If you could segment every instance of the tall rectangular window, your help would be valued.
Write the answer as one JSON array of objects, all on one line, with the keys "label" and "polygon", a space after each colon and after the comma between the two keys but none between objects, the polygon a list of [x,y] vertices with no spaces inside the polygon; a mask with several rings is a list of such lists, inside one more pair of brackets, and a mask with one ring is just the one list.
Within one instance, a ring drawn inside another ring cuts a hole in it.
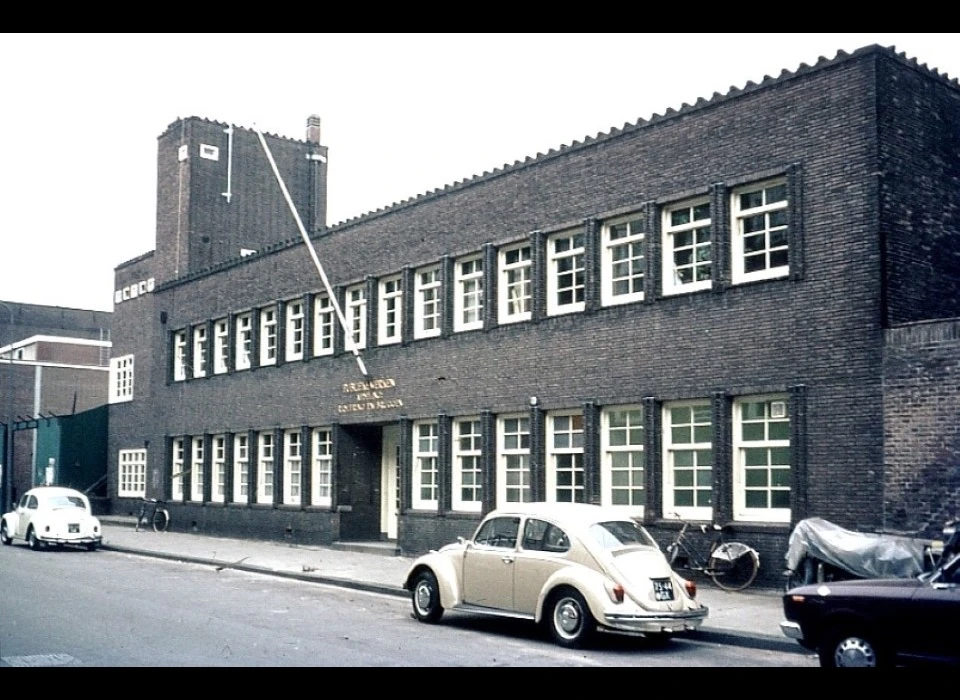
[{"label": "tall rectangular window", "polygon": [[452,504],[455,511],[480,512],[482,504],[482,486],[481,449],[482,445],[481,424],[479,418],[461,418],[454,421],[453,478],[453,495]]},{"label": "tall rectangular window", "polygon": [[284,462],[283,503],[289,505],[301,505],[302,463],[301,434],[299,430],[289,430],[284,432]]},{"label": "tall rectangular window", "polygon": [[439,265],[417,271],[415,278],[414,337],[421,338],[439,336],[441,331],[441,281]]},{"label": "tall rectangular window", "polygon": [[645,435],[643,410],[641,406],[625,406],[606,409],[602,414],[601,453],[601,504],[622,508],[632,516],[643,517],[646,502],[645,479]]},{"label": "tall rectangular window", "polygon": [[699,200],[670,207],[664,210],[662,229],[663,294],[667,295],[711,288],[713,255],[710,205],[708,200]]},{"label": "tall rectangular window", "polygon": [[287,361],[294,361],[303,359],[304,343],[304,312],[303,303],[299,301],[289,302],[286,306],[286,322],[285,353]]},{"label": "tall rectangular window", "polygon": [[190,471],[191,475],[191,493],[190,500],[197,502],[203,502],[204,480],[204,439],[201,435],[192,439],[192,454]]},{"label": "tall rectangular window", "polygon": [[532,498],[530,460],[530,422],[528,416],[502,416],[498,418],[497,441],[497,506],[512,503],[530,502]]},{"label": "tall rectangular window", "polygon": [[400,276],[393,276],[379,281],[379,298],[378,311],[379,315],[378,332],[378,343],[382,345],[397,343],[401,341],[402,315],[402,284]]},{"label": "tall rectangular window", "polygon": [[258,464],[257,503],[273,503],[274,491],[274,435],[272,431],[264,431],[259,433],[258,440]]},{"label": "tall rectangular window", "polygon": [[216,435],[211,439],[212,449],[212,468],[213,480],[211,492],[212,501],[220,503],[226,501],[226,479],[227,475],[226,454],[226,437],[223,435]]},{"label": "tall rectangular window", "polygon": [[186,378],[186,362],[187,338],[186,331],[179,331],[173,334],[173,358],[174,362],[173,367],[174,381],[184,381]]},{"label": "tall rectangular window", "polygon": [[791,522],[791,455],[789,403],[786,396],[741,397],[734,402],[733,418],[734,426],[734,510],[736,520],[776,522]]},{"label": "tall rectangular window", "polygon": [[133,401],[134,375],[134,355],[131,354],[110,359],[109,382],[109,404]]},{"label": "tall rectangular window", "polygon": [[208,342],[206,326],[196,326],[193,331],[193,374],[194,378],[206,376],[207,354],[207,346]]},{"label": "tall rectangular window", "polygon": [[133,450],[119,450],[118,497],[146,497],[146,466],[147,452],[143,448]]},{"label": "tall rectangular window", "polygon": [[499,284],[498,288],[499,306],[499,324],[530,320],[532,312],[532,271],[531,246],[525,243],[502,248],[499,252]]},{"label": "tall rectangular window", "polygon": [[328,428],[315,428],[312,432],[313,446],[312,453],[311,504],[317,506],[330,506],[332,502],[332,431]]},{"label": "tall rectangular window", "polygon": [[315,295],[314,301],[314,355],[319,356],[333,354],[334,348],[333,342],[334,336],[335,311],[329,296],[325,293]]},{"label": "tall rectangular window", "polygon": [[739,283],[785,276],[789,274],[788,201],[786,180],[777,180],[749,186],[733,191],[731,213],[733,219],[731,247],[732,283]]},{"label": "tall rectangular window", "polygon": [[249,494],[249,440],[247,434],[239,434],[234,436],[234,443],[233,466],[234,471],[233,488],[233,501],[239,503],[244,503],[248,502]]},{"label": "tall rectangular window", "polygon": [[584,459],[584,422],[582,412],[568,414],[553,414],[548,417],[547,482],[547,500],[553,502],[586,502],[583,457]]},{"label": "tall rectangular window", "polygon": [[711,405],[707,402],[680,402],[663,406],[663,466],[664,470],[663,513],[669,518],[675,515],[687,520],[711,520],[713,503],[713,426]]},{"label": "tall rectangular window", "polygon": [[462,331],[483,328],[483,262],[480,256],[470,258],[457,261],[455,267],[455,281],[456,289],[454,309],[455,321],[455,330]]},{"label": "tall rectangular window", "polygon": [[237,316],[236,321],[235,358],[236,370],[242,370],[251,368],[253,348],[252,319],[252,314],[248,312]]},{"label": "tall rectangular window", "polygon": [[417,509],[436,509],[438,505],[439,483],[439,446],[438,423],[434,421],[423,421],[413,424],[413,507]]},{"label": "tall rectangular window", "polygon": [[275,365],[277,360],[278,334],[277,312],[275,307],[264,307],[260,313],[260,344],[259,365]]},{"label": "tall rectangular window", "polygon": [[603,226],[601,235],[602,255],[601,280],[602,287],[601,296],[603,305],[612,305],[639,301],[644,298],[645,264],[645,249],[646,245],[643,219],[635,215],[627,218],[610,221]]},{"label": "tall rectangular window", "polygon": [[185,460],[185,442],[183,438],[176,438],[172,442],[171,482],[172,492],[171,500],[180,501],[184,500],[184,494],[183,483]]},{"label": "tall rectangular window", "polygon": [[[347,288],[346,293],[346,309],[345,314],[347,326],[350,330],[350,335],[354,345],[358,349],[364,349],[366,345],[366,317],[367,303],[364,285],[357,285]],[[346,351],[352,351],[353,348],[348,341],[345,345]]]},{"label": "tall rectangular window", "polygon": [[583,233],[570,231],[550,237],[547,242],[548,256],[547,301],[547,312],[551,315],[580,311],[584,310],[585,290],[585,241]]},{"label": "tall rectangular window", "polygon": [[213,352],[214,374],[222,374],[228,372],[229,346],[229,327],[227,319],[222,319],[214,322],[214,345]]}]

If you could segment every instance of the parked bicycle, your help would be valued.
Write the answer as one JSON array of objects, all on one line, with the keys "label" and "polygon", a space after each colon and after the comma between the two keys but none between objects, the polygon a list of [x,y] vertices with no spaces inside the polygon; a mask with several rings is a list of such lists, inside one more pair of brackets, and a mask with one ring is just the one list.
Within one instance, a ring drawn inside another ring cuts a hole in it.
[{"label": "parked bicycle", "polygon": [[135,531],[139,531],[142,526],[151,526],[154,531],[159,532],[167,531],[170,520],[169,510],[165,507],[166,501],[159,499],[150,499],[142,498]]},{"label": "parked bicycle", "polygon": [[681,520],[682,526],[673,540],[667,547],[667,556],[672,567],[697,572],[707,576],[721,589],[729,591],[738,591],[749,587],[757,577],[760,564],[758,551],[742,542],[725,540],[725,535],[731,528],[714,523],[698,525],[702,534],[710,533],[710,542],[705,552],[687,535],[692,523]]}]

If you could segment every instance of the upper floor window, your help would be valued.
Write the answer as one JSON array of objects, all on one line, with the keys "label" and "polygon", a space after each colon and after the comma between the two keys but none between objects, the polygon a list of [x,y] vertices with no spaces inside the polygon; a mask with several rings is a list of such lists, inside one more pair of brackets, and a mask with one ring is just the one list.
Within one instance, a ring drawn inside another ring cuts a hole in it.
[{"label": "upper floor window", "polygon": [[[366,309],[367,305],[364,285],[356,285],[346,289],[346,310],[345,314],[347,326],[350,330],[350,338],[357,349],[363,349],[366,345]],[[352,351],[353,348],[348,341],[345,345],[345,350]]]},{"label": "upper floor window", "polygon": [[455,281],[456,289],[454,309],[455,319],[455,330],[462,331],[483,328],[483,261],[479,255],[468,259],[458,260],[455,267]]},{"label": "upper floor window", "polygon": [[134,354],[110,358],[109,383],[109,403],[133,401],[134,377]]},{"label": "upper floor window", "polygon": [[251,367],[253,346],[252,343],[252,313],[247,313],[241,314],[236,317],[236,335],[235,358],[236,369],[239,370],[249,369]]},{"label": "upper floor window", "polygon": [[314,354],[318,356],[333,354],[334,348],[333,342],[334,336],[335,311],[330,298],[325,292],[316,295],[314,302]]},{"label": "upper floor window", "polygon": [[736,399],[733,410],[734,488],[734,513],[737,520],[777,522],[790,522],[791,466],[790,418],[786,396],[761,396]]},{"label": "upper floor window", "polygon": [[202,377],[206,376],[207,353],[207,346],[208,342],[206,326],[196,326],[193,332],[193,377]]},{"label": "upper floor window", "polygon": [[547,241],[548,259],[547,294],[547,314],[560,314],[584,310],[585,288],[585,260],[584,234],[580,232],[567,232],[550,237]]},{"label": "upper floor window", "polygon": [[601,291],[602,302],[605,306],[642,300],[644,296],[645,264],[645,239],[643,218],[634,216],[629,218],[616,220],[604,224],[601,235],[602,245]]},{"label": "upper floor window", "polygon": [[260,356],[259,363],[261,366],[275,364],[277,360],[277,340],[278,336],[277,319],[277,312],[275,307],[264,307],[260,313]]},{"label": "upper floor window", "polygon": [[662,231],[663,291],[664,295],[707,289],[711,287],[713,253],[712,242],[710,204],[708,200],[701,200],[669,208],[664,211]]},{"label": "upper floor window", "polygon": [[709,402],[681,402],[665,405],[663,411],[663,513],[668,518],[677,515],[686,520],[708,520],[712,519],[713,495],[713,427],[711,406]]},{"label": "upper floor window", "polygon": [[641,406],[625,406],[606,409],[602,414],[601,443],[601,464],[602,504],[622,508],[639,517],[643,516],[646,501],[645,480],[645,435],[643,410]]},{"label": "upper floor window", "polygon": [[549,416],[548,422],[547,473],[547,500],[551,502],[585,502],[584,433],[583,413],[557,413]]},{"label": "upper floor window", "polygon": [[379,314],[378,333],[378,342],[382,345],[400,342],[402,325],[402,282],[400,276],[393,276],[379,281],[379,299],[378,310]]},{"label": "upper floor window", "polygon": [[499,252],[499,284],[498,288],[499,306],[499,320],[501,324],[527,320],[531,319],[532,297],[532,273],[531,246],[527,243],[503,248]]},{"label": "upper floor window", "polygon": [[497,501],[498,505],[531,501],[530,436],[530,421],[528,415],[498,417],[497,442]]},{"label": "upper floor window", "polygon": [[421,338],[438,336],[441,331],[441,281],[439,265],[418,271],[415,276],[415,285],[414,334],[415,338]]},{"label": "upper floor window", "polygon": [[304,304],[300,301],[293,301],[286,304],[286,341],[285,346],[286,360],[291,361],[299,360],[303,358],[304,345]]},{"label": "upper floor window", "polygon": [[481,423],[479,418],[461,418],[454,421],[453,480],[453,510],[480,512],[482,503],[482,475],[481,456],[482,444]]},{"label": "upper floor window", "polygon": [[143,448],[133,450],[119,450],[118,497],[144,497],[146,493],[146,466],[147,452]]},{"label": "upper floor window", "polygon": [[299,430],[289,430],[284,433],[284,458],[283,503],[290,505],[299,505],[301,501],[302,465],[301,434]]},{"label": "upper floor window", "polygon": [[213,354],[214,368],[214,374],[222,374],[228,372],[229,346],[229,327],[226,319],[222,319],[214,322],[214,350]]},{"label": "upper floor window", "polygon": [[187,336],[186,331],[177,331],[173,337],[173,357],[174,363],[173,367],[174,381],[183,381],[186,377],[186,362]]},{"label": "upper floor window", "polygon": [[732,282],[737,283],[786,276],[789,272],[788,227],[788,202],[786,181],[778,180],[736,190],[733,194],[731,212],[733,221],[731,246]]},{"label": "upper floor window", "polygon": [[437,421],[424,421],[413,424],[413,507],[419,509],[436,509],[438,505],[439,483],[439,438]]}]

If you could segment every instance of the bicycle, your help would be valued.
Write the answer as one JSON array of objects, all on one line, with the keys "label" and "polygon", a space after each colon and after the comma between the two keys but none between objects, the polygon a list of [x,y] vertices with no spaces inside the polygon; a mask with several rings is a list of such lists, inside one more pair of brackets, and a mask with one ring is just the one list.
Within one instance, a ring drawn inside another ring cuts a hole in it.
[{"label": "bicycle", "polygon": [[165,506],[166,501],[159,499],[150,499],[142,498],[135,531],[139,531],[142,525],[150,524],[155,532],[164,532],[168,527],[170,520],[169,512]]},{"label": "bicycle", "polygon": [[702,534],[712,533],[708,549],[705,553],[687,537],[687,532],[692,523],[681,520],[682,526],[673,540],[667,547],[668,560],[673,568],[685,569],[706,575],[721,589],[729,591],[740,591],[750,586],[756,579],[760,565],[758,552],[753,548],[741,542],[725,540],[725,532],[729,530],[729,526],[721,526],[715,523],[698,525]]}]

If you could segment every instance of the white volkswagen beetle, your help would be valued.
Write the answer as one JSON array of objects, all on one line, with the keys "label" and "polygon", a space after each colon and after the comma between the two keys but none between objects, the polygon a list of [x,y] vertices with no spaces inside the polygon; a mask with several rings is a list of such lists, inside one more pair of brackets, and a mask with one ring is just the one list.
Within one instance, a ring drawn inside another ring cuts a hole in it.
[{"label": "white volkswagen beetle", "polygon": [[479,525],[472,539],[462,539],[415,559],[405,577],[404,588],[411,592],[414,617],[425,623],[438,622],[446,609],[527,619],[545,624],[554,640],[564,647],[580,647],[598,630],[640,635],[667,640],[673,633],[698,629],[709,610],[696,599],[696,585],[674,572],[656,542],[642,526],[617,510],[586,504],[560,503],[525,503],[491,511]]},{"label": "white volkswagen beetle", "polygon": [[34,551],[50,545],[74,545],[83,546],[93,552],[102,542],[102,531],[99,519],[92,514],[88,497],[81,492],[70,488],[51,486],[39,486],[24,493],[15,509],[3,515],[0,524],[0,540],[5,545],[10,545],[16,539],[25,540]]}]

